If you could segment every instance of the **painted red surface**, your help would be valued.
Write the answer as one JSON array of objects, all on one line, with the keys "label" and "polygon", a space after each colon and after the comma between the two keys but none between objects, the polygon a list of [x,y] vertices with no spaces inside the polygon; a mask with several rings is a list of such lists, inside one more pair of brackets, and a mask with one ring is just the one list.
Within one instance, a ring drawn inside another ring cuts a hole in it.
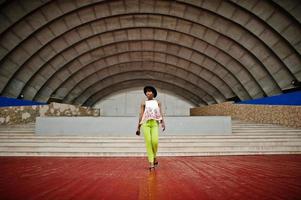
[{"label": "painted red surface", "polygon": [[96,157],[92,158],[26,157],[0,157],[0,200],[25,200],[50,199],[54,200],[79,199],[83,200],[106,199],[158,199],[162,200],[169,199],[178,200],[205,199],[244,199],[301,199],[301,155],[267,155],[263,156],[233,156],[201,157],[158,157],[159,165],[155,171],[149,172],[147,159],[139,157],[121,158]]}]

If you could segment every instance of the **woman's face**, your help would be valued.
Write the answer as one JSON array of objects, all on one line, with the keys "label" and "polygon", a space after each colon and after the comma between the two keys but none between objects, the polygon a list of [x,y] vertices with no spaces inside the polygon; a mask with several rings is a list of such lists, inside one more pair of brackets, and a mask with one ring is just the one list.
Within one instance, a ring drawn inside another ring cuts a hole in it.
[{"label": "woman's face", "polygon": [[146,95],[148,99],[153,98],[153,92],[151,90],[147,90],[146,93]]}]

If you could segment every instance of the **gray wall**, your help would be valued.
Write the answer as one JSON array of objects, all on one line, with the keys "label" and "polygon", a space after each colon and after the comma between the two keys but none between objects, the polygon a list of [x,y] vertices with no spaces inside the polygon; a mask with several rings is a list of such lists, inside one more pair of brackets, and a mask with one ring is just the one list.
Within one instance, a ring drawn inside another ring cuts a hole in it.
[{"label": "gray wall", "polygon": [[[100,108],[100,115],[107,116],[138,116],[140,105],[141,102],[146,99],[146,97],[143,92],[143,88],[135,88],[128,90],[124,90],[106,97],[94,105],[94,108]],[[186,100],[167,91],[163,90],[157,88],[158,94],[159,95],[155,98],[162,102],[162,109],[165,116],[189,116],[189,108],[196,107]]]}]

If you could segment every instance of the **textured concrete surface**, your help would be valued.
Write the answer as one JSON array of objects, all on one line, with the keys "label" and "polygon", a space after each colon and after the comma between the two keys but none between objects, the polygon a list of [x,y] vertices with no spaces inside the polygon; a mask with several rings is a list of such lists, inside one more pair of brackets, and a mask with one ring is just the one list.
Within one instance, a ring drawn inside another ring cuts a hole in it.
[{"label": "textured concrete surface", "polygon": [[221,116],[231,116],[233,119],[237,119],[245,121],[263,123],[277,124],[284,125],[290,127],[301,127],[301,106],[289,106],[267,105],[252,105],[234,104],[230,102],[225,103],[217,104],[204,107],[198,107],[189,109],[192,116],[203,116],[201,115],[210,116],[216,116],[214,115]]},{"label": "textured concrete surface", "polygon": [[[284,90],[292,87],[291,83],[293,79],[301,80],[301,28],[300,23],[301,3],[297,1],[284,1],[280,0],[268,1],[212,0],[193,1],[189,0],[171,1],[138,0],[120,1],[25,1],[12,0],[3,3],[0,13],[0,92],[2,96],[17,97],[22,93],[26,99],[44,101],[54,96],[62,98],[64,103],[74,103],[91,106],[103,98],[100,94],[104,89],[110,95],[109,87],[114,87],[114,91],[133,87],[127,82],[132,81],[141,88],[150,78],[155,84],[160,84],[168,79],[174,80],[164,84],[173,93],[172,87],[188,89],[184,92],[190,94],[191,103],[208,105],[223,102],[232,97],[236,96],[244,100],[279,94]],[[106,76],[109,80],[105,89],[98,86]],[[135,77],[131,75],[135,67],[140,69]],[[151,73],[151,78],[145,77],[146,73]],[[120,77],[120,71],[124,72],[124,77]],[[117,84],[116,79],[122,79]]]},{"label": "textured concrete surface", "polygon": [[[130,136],[134,135],[137,129],[138,121],[139,117],[111,117],[107,116],[95,117],[36,117],[36,124],[35,133],[39,135],[70,135],[89,136],[93,135],[100,136]],[[221,135],[231,135],[232,131],[231,117],[225,116],[188,116],[184,117],[164,117],[166,128],[167,129],[163,132],[160,124],[159,129],[160,134],[183,135],[212,135],[216,134]]]},{"label": "textured concrete surface", "polygon": [[[139,116],[141,103],[145,101],[146,97],[143,92],[143,88],[139,88],[135,89],[129,89],[114,93],[109,96],[102,98],[103,99],[93,106],[93,108],[99,108],[101,117],[102,116]],[[161,108],[164,116],[190,116],[189,109],[191,108],[196,106],[190,102],[192,101],[183,98],[181,94],[176,96],[170,92],[166,89],[162,89],[157,87],[157,91],[158,95],[157,95],[156,99],[161,102]]]},{"label": "textured concrete surface", "polygon": [[36,117],[51,116],[100,116],[100,109],[96,108],[84,107],[76,105],[65,104],[57,103],[51,103],[48,105],[42,105],[24,106],[20,106],[0,107],[0,125],[15,124],[20,124],[33,123],[36,121]]},{"label": "textured concrete surface", "polygon": [[[200,133],[192,135],[185,133],[171,135],[166,132],[160,132],[159,137],[159,145],[158,156],[202,156],[245,155],[256,155],[263,154],[267,155],[274,154],[301,154],[301,129],[291,128],[283,126],[271,124],[261,124],[232,120],[232,135],[222,134],[214,134]],[[87,132],[88,129],[87,122],[85,128],[87,129],[84,134],[79,135],[62,133],[63,135],[35,134],[35,123],[31,124],[13,125],[6,125],[0,126],[0,136],[1,140],[0,147],[0,156],[48,156],[52,157],[56,156],[61,157],[137,157],[146,156],[145,143],[143,134],[138,136],[133,132],[128,135],[118,136],[100,135],[98,134],[93,136]],[[133,127],[131,123],[124,132],[126,132]],[[169,121],[167,125],[167,130],[169,130]],[[173,127],[180,127],[180,123]]]}]

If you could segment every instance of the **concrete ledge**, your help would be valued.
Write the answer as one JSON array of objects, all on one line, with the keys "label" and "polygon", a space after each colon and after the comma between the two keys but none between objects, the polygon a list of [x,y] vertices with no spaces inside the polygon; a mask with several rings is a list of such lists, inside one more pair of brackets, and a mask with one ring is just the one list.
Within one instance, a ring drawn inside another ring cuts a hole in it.
[{"label": "concrete ledge", "polygon": [[[89,136],[93,135],[110,136],[131,136],[135,135],[138,122],[138,117],[37,117],[36,122],[35,133],[41,135],[72,135]],[[231,117],[227,116],[189,116],[185,117],[165,117],[166,130],[162,134],[162,130],[160,127],[160,134],[181,135],[231,135],[232,133]]]},{"label": "concrete ledge", "polygon": [[226,103],[215,104],[207,106],[202,107],[190,108],[190,116],[231,116],[232,119],[250,122],[261,123],[274,124],[283,125],[288,127],[299,128],[301,127],[301,106],[265,105],[260,105],[238,104],[234,104],[231,102],[224,102]]},{"label": "concrete ledge", "polygon": [[53,102],[47,105],[38,105],[22,106],[18,106],[0,107],[0,125],[7,125],[35,123],[36,117],[52,116],[56,117],[63,116],[74,116],[72,117],[79,116],[100,116],[100,109],[69,104],[65,104]]}]

